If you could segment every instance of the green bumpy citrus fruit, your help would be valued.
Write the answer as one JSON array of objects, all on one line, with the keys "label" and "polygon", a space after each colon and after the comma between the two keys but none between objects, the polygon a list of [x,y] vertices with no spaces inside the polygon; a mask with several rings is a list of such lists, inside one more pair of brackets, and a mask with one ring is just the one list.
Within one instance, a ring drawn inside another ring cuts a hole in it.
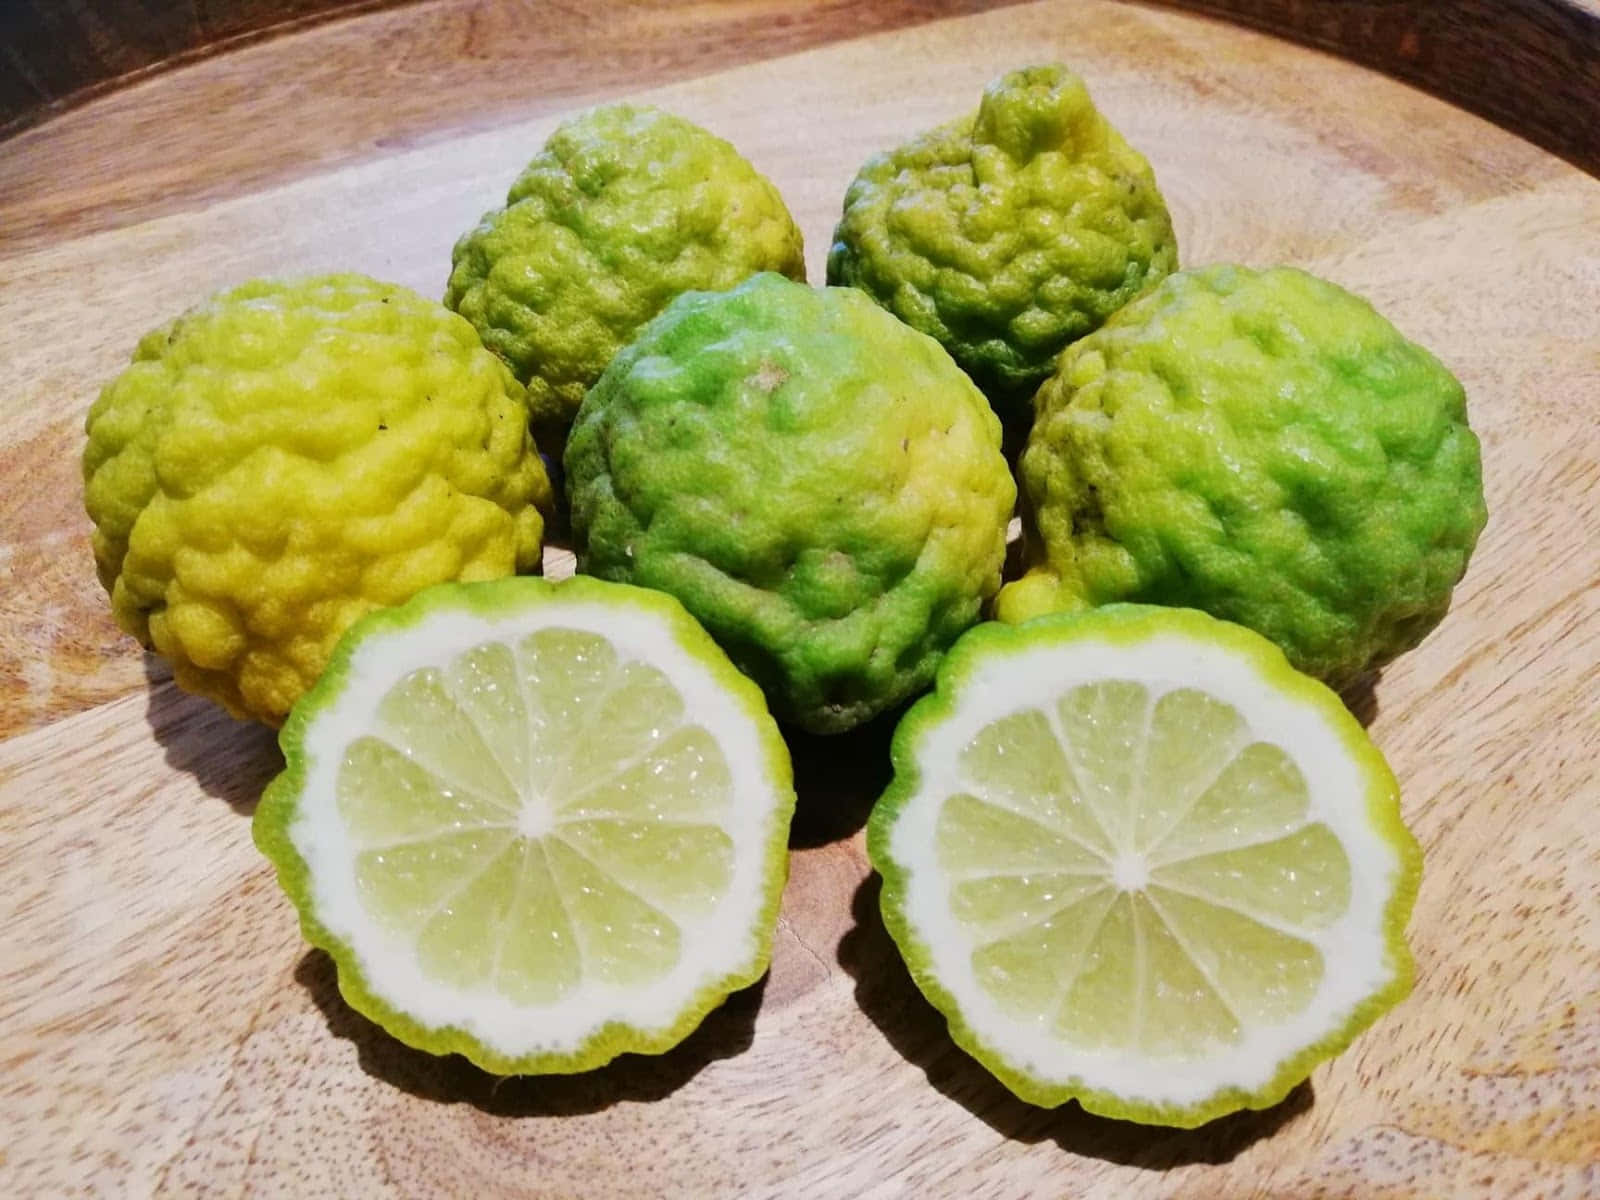
[{"label": "green bumpy citrus fruit", "polygon": [[684,119],[653,108],[621,104],[592,109],[562,124],[511,187],[506,207],[492,211],[456,243],[445,302],[472,322],[488,347],[503,358],[528,388],[529,404],[541,443],[566,431],[584,396],[615,353],[682,291],[725,289],[762,270],[804,279],[801,235],[778,192],[730,144]]},{"label": "green bumpy citrus fruit", "polygon": [[1468,426],[1464,390],[1447,369],[1358,297],[1298,270],[1218,266],[1173,275],[1063,354],[1056,375],[1038,391],[1035,424],[1019,464],[1029,571],[999,594],[996,612],[1007,621],[1123,600],[1194,607],[1254,629],[1276,642],[1296,667],[1340,687],[1416,645],[1442,618],[1486,520],[1478,440]]},{"label": "green bumpy citrus fruit", "polygon": [[406,289],[352,274],[292,281],[255,281],[218,295],[142,339],[129,366],[104,389],[88,414],[83,469],[97,568],[119,626],[167,658],[181,687],[217,699],[233,713],[277,725],[319,674],[341,633],[367,610],[399,603],[434,582],[493,578],[538,567],[550,484],[530,438],[522,389],[459,315]]},{"label": "green bumpy citrus fruit", "polygon": [[898,322],[854,289],[813,289],[766,273],[728,292],[680,296],[614,360],[581,408],[564,456],[579,570],[673,593],[766,693],[775,715],[814,732],[842,732],[923,689],[947,646],[973,622],[998,585],[1015,488],[1000,451],[1000,424],[977,390],[936,343]]},{"label": "green bumpy citrus fruit", "polygon": [[1097,111],[1082,80],[1062,66],[1039,66],[1009,73],[988,86],[976,113],[918,136],[892,152],[870,158],[850,186],[828,260],[828,283],[860,287],[907,323],[939,340],[1009,422],[1026,418],[1027,401],[1050,371],[1057,354],[1177,266],[1177,246],[1168,212],[1150,166]]}]

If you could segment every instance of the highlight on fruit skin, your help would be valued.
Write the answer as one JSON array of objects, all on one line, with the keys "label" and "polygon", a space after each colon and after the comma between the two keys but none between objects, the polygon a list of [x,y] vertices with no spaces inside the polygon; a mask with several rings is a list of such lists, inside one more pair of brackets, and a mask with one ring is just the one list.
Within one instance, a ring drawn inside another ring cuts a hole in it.
[{"label": "highlight on fruit skin", "polygon": [[802,236],[778,191],[731,144],[688,120],[653,107],[623,103],[596,107],[564,120],[512,184],[504,206],[490,211],[455,244],[444,302],[470,320],[485,342],[527,386],[535,433],[543,447],[556,453],[588,388],[594,384],[613,355],[676,296],[689,290],[722,290],[765,270],[805,280]]},{"label": "highlight on fruit skin", "polygon": [[726,996],[757,981],[767,968],[787,866],[787,834],[795,799],[789,753],[757,690],[670,595],[582,577],[558,581],[520,577],[432,587],[400,606],[370,614],[350,629],[318,684],[299,701],[279,737],[286,764],[255,810],[253,837],[297,909],[305,938],[333,958],[341,993],[353,1008],[408,1045],[435,1054],[458,1053],[497,1075],[567,1073],[593,1069],[624,1053],[662,1053],[683,1040]]},{"label": "highlight on fruit skin", "polygon": [[998,587],[1015,488],[1000,450],[1000,425],[979,392],[937,343],[902,324],[854,289],[812,289],[769,272],[724,292],[681,295],[616,357],[586,399],[570,435],[564,462],[579,571],[674,593],[764,691],[777,718],[816,733],[841,733],[910,698],[926,686],[942,651],[973,622]]},{"label": "highlight on fruit skin", "polygon": [[320,672],[341,633],[358,617],[441,581],[482,579],[537,570],[551,487],[529,433],[523,390],[461,317],[405,288],[351,273],[292,280],[256,280],[217,294],[141,340],[129,366],[106,386],[88,412],[82,466],[97,569],[119,626],[169,662],[179,686],[221,702],[233,715],[278,725]]},{"label": "highlight on fruit skin", "polygon": [[1241,1108],[1268,1108],[1410,992],[1414,967],[1404,934],[1420,879],[1421,851],[1400,818],[1398,785],[1380,753],[1331,690],[1291,669],[1279,650],[1259,635],[1193,610],[1113,604],[1078,615],[1054,614],[1017,626],[987,623],[965,634],[940,665],[935,690],[912,706],[892,738],[894,776],[868,821],[868,852],[883,881],[880,910],[916,984],[946,1018],[952,1037],[1022,1100],[1049,1108],[1073,1100],[1100,1116],[1191,1128]]},{"label": "highlight on fruit skin", "polygon": [[1036,418],[1019,463],[1026,573],[1001,591],[995,612],[1006,621],[1120,601],[1190,606],[1250,627],[1278,644],[1296,667],[1340,689],[1418,644],[1443,618],[1487,519],[1478,439],[1468,424],[1465,392],[1449,370],[1356,295],[1297,269],[1219,265],[1173,274],[1066,351],[1035,399]]},{"label": "highlight on fruit skin", "polygon": [[869,159],[849,186],[828,258],[827,282],[860,288],[906,323],[939,341],[984,392],[1009,428],[1026,429],[1029,401],[1063,349],[1178,266],[1177,243],[1167,208],[1149,164],[1097,110],[1082,79],[1060,63],[1012,70],[989,84],[976,111]]}]

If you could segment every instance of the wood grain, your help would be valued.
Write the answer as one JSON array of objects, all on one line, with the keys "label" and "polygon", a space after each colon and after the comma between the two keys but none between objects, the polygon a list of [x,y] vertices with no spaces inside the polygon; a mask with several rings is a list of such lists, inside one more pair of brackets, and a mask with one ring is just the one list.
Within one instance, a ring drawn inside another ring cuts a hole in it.
[{"label": "wood grain", "polygon": [[[607,0],[603,3],[546,4],[540,0],[423,0],[391,9],[277,36],[184,68],[180,81],[156,75],[0,141],[0,248],[49,245],[63,237],[120,227],[222,197],[475,129],[591,104],[617,94],[800,50],[844,37],[900,28],[935,18],[997,6],[992,0],[823,0],[814,4],[787,0]],[[316,113],[315,120],[273,120],[279,112]]]},{"label": "wood grain", "polygon": [[[1157,7],[1053,0],[925,24],[639,92],[726,135],[774,179],[798,216],[816,278],[844,187],[866,154],[970,107],[987,79],[1018,63],[1061,57],[1082,69],[1103,109],[1151,159],[1172,205],[1185,261],[1297,262],[1364,293],[1462,376],[1483,443],[1491,521],[1449,619],[1386,674],[1361,709],[1403,784],[1405,813],[1428,853],[1412,934],[1420,971],[1414,995],[1279,1107],[1181,1134],[1022,1105],[956,1049],[897,961],[880,923],[858,829],[885,773],[885,729],[793,745],[803,796],[772,972],[671,1053],[568,1079],[503,1081],[401,1048],[342,1004],[325,958],[307,951],[248,834],[253,799],[280,763],[271,737],[183,694],[110,625],[91,567],[76,471],[84,408],[145,330],[213,289],[249,276],[346,266],[438,293],[454,236],[492,203],[569,99],[527,95],[488,129],[456,113],[412,137],[261,183],[201,128],[187,176],[205,185],[166,206],[92,230],[70,224],[0,241],[0,357],[11,369],[0,403],[0,724],[0,1196],[231,1194],[606,1196],[1581,1196],[1600,1192],[1600,839],[1594,818],[1600,737],[1600,488],[1600,183],[1484,122],[1396,82],[1274,39]],[[217,60],[150,81],[177,145],[210,109]],[[260,147],[341,117],[314,88],[255,113]],[[368,21],[408,44],[394,18],[438,19],[443,5],[422,5],[296,34],[350,55],[350,31]]]},{"label": "wood grain", "polygon": [[[1600,0],[1296,0],[1156,0],[1178,7],[1214,14],[1330,51],[1417,84],[1599,174],[1600,122],[1572,120],[1600,91]],[[0,18],[0,138],[154,72],[322,21],[415,0],[11,0]],[[765,5],[753,27],[749,0],[680,4],[676,33],[703,53],[737,43],[747,62],[759,31],[779,32],[790,51],[823,39],[843,22],[860,34],[952,12],[956,6],[934,0],[866,6],[815,4],[802,9]],[[527,69],[537,69],[550,14],[523,3],[511,28],[529,34],[534,60],[517,56]],[[602,36],[632,47],[638,31],[618,27],[618,4],[611,3]],[[428,98],[435,108],[450,106],[460,89],[442,88]],[[571,20],[572,11],[557,10],[555,21]],[[496,16],[487,2],[477,12]]]},{"label": "wood grain", "polygon": [[1455,0],[1446,4],[1405,0],[1177,0],[1180,7],[1211,13],[1342,55],[1418,85],[1501,124],[1596,175],[1600,175],[1600,120],[1593,115],[1594,98],[1600,95],[1600,3],[1590,0]]}]

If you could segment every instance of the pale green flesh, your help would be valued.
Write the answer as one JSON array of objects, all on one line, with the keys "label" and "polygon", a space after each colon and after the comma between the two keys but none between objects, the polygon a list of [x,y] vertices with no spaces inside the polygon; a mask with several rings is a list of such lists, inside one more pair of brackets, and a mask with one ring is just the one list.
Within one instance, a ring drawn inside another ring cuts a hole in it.
[{"label": "pale green flesh", "polygon": [[554,1005],[587,981],[626,987],[646,984],[668,974],[684,951],[682,921],[708,913],[726,893],[733,875],[734,842],[720,824],[732,800],[732,779],[725,757],[710,732],[686,720],[684,700],[664,674],[645,663],[621,660],[604,637],[552,627],[510,643],[491,641],[461,653],[444,667],[413,671],[386,693],[370,731],[350,742],[337,776],[337,802],[356,849],[355,872],[361,903],[382,928],[414,946],[423,973],[444,985],[498,993],[517,1005]]},{"label": "pale green flesh", "polygon": [[1307,819],[1310,792],[1297,766],[1279,747],[1253,739],[1247,724],[1234,708],[1196,689],[1179,688],[1156,695],[1137,681],[1099,681],[1070,689],[1052,711],[1024,709],[984,727],[959,754],[964,789],[943,801],[935,834],[952,916],[973,939],[972,966],[978,985],[1004,1010],[1082,1048],[1178,1059],[1204,1057],[1220,1045],[1236,1044],[1254,1024],[1284,1021],[1305,1008],[1321,984],[1325,963],[1311,937],[1346,912],[1352,875],[1345,850],[1327,826]]}]

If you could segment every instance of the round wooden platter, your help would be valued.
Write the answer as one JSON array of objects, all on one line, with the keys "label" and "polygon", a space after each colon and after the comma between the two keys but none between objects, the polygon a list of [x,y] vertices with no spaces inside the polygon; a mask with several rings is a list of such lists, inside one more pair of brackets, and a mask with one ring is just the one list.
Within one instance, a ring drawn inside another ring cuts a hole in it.
[{"label": "round wooden platter", "polygon": [[[1600,1191],[1600,474],[1600,182],[1477,118],[1353,65],[1225,24],[1135,4],[1052,1],[910,24],[854,40],[848,18],[816,49],[686,79],[663,12],[635,63],[579,5],[547,17],[604,70],[551,69],[556,85],[486,74],[484,109],[441,99],[436,122],[407,96],[406,71],[427,87],[530,30],[459,28],[442,2],[322,26],[154,79],[0,145],[0,470],[0,831],[0,1193],[613,1196],[1573,1196]],[[866,155],[972,107],[984,83],[1007,68],[1049,58],[1073,63],[1113,121],[1151,158],[1175,215],[1185,262],[1298,263],[1363,293],[1461,375],[1483,446],[1491,519],[1449,618],[1356,704],[1403,782],[1405,814],[1426,848],[1427,870],[1410,933],[1419,969],[1415,994],[1276,1108],[1179,1133],[1023,1105],[952,1045],[883,933],[859,827],[885,773],[885,729],[794,745],[802,799],[772,971],[672,1052],[575,1077],[500,1079],[401,1047],[342,1003],[327,958],[309,951],[249,835],[249,812],[280,761],[272,737],[184,694],[112,626],[92,569],[77,470],[84,409],[144,331],[219,286],[258,274],[352,268],[439,293],[454,237],[492,205],[565,108],[627,94],[670,107],[729,138],[778,184],[803,227],[816,280],[845,185]],[[387,70],[399,137],[338,141],[369,89],[338,85]]]}]

